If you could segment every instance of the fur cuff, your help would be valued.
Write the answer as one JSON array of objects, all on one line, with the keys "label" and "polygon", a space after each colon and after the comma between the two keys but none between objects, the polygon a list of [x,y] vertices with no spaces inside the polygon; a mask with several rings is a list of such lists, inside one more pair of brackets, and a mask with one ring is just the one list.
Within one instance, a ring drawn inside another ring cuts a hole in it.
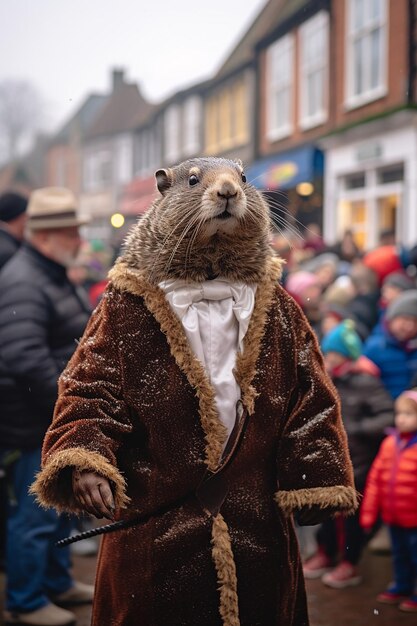
[{"label": "fur cuff", "polygon": [[352,487],[338,486],[332,486],[288,491],[278,491],[275,495],[275,499],[278,505],[285,515],[290,516],[295,510],[307,507],[318,506],[323,509],[328,508],[337,508],[342,514],[347,515],[354,513],[358,506],[358,498],[356,490]]},{"label": "fur cuff", "polygon": [[46,508],[54,508],[59,512],[81,513],[82,511],[73,496],[72,487],[72,467],[82,471],[93,471],[108,479],[112,485],[116,508],[124,508],[129,501],[126,491],[126,483],[119,471],[101,454],[77,447],[63,450],[49,456],[42,470],[37,474],[36,479],[30,488],[30,493],[35,495],[40,505]]},{"label": "fur cuff", "polygon": [[220,605],[219,610],[222,620],[223,626],[240,626],[237,587],[236,567],[233,554],[229,530],[225,521],[220,513],[213,519],[212,534],[212,554],[216,569],[220,595]]}]

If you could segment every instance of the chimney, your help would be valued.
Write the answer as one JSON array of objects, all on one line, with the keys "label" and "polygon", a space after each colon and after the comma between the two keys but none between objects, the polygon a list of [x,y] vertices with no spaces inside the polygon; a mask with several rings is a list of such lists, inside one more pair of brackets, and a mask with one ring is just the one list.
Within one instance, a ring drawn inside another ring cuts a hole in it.
[{"label": "chimney", "polygon": [[121,86],[125,83],[124,76],[124,70],[119,68],[117,69],[113,69],[112,74],[112,82],[113,92],[114,92]]}]

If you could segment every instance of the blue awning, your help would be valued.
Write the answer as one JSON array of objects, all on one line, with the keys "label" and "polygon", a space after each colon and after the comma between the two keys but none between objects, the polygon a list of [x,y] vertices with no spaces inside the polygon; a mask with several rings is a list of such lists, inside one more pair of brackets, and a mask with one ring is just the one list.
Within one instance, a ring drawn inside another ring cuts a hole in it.
[{"label": "blue awning", "polygon": [[289,189],[294,187],[301,182],[311,182],[318,176],[323,175],[323,154],[320,150],[313,146],[306,146],[304,147],[282,153],[256,161],[253,165],[246,169],[245,173],[248,181],[257,188],[265,191],[279,189]]}]

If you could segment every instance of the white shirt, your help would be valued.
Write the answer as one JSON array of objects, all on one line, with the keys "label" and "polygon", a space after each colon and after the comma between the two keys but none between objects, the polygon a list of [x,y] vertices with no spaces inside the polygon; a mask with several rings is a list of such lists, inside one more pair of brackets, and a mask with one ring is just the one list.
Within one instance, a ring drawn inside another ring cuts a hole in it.
[{"label": "white shirt", "polygon": [[237,352],[243,350],[243,340],[248,328],[255,301],[256,285],[249,285],[220,278],[199,283],[180,280],[163,281],[159,286],[164,292],[171,307],[181,321],[192,351],[204,366],[215,392],[216,403],[220,419],[230,435],[236,420],[236,405],[242,393],[233,373]]}]

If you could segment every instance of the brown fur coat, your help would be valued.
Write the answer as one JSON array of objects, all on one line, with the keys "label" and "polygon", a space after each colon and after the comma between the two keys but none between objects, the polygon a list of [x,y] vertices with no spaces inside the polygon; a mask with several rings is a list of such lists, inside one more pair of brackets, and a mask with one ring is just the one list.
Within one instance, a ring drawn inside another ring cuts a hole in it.
[{"label": "brown fur coat", "polygon": [[[250,419],[239,452],[228,470],[231,486],[220,513],[212,518],[194,497],[141,525],[103,537],[99,559],[93,621],[94,626],[303,626],[308,624],[303,576],[291,512],[305,505],[331,506],[348,513],[357,507],[352,472],[335,389],[324,371],[316,339],[297,305],[278,284],[280,263],[270,257],[257,291],[255,307],[245,341],[245,352],[239,355],[235,372]],[[44,442],[43,467],[33,488],[42,504],[62,510],[78,511],[71,492],[70,468],[91,469],[107,477],[113,484],[119,518],[153,511],[193,492],[207,468],[217,468],[226,432],[217,415],[213,391],[202,366],[190,350],[181,325],[160,289],[147,281],[144,274],[121,261],[114,268],[106,294],[91,319],[78,348],[60,380],[60,392],[54,419]]]}]

